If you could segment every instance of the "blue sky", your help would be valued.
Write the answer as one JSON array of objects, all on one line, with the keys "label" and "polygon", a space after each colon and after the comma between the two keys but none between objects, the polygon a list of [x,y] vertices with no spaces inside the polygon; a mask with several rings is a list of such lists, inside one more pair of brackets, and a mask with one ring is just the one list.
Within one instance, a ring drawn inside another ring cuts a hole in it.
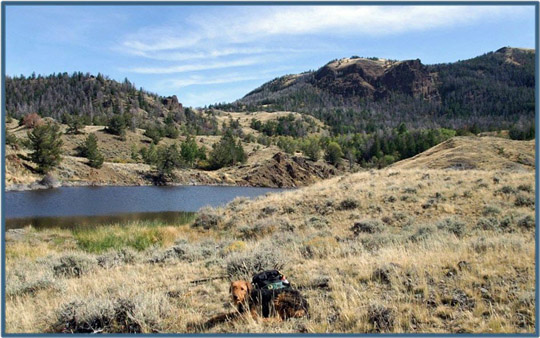
[{"label": "blue sky", "polygon": [[399,60],[419,58],[426,64],[463,60],[506,46],[534,48],[535,34],[534,6],[238,6],[24,6],[8,5],[6,12],[6,71],[8,75],[81,71],[95,74],[99,72],[117,80],[127,78],[138,86],[161,95],[176,95],[184,105],[199,106],[236,100],[266,81],[282,75],[316,69],[333,59],[352,56],[374,56]]}]

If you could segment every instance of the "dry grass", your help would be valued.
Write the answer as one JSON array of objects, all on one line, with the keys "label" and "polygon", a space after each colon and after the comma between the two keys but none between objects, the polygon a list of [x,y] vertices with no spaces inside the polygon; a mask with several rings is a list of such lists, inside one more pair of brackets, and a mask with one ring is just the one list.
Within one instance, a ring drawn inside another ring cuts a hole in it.
[{"label": "dry grass", "polygon": [[487,136],[483,137],[467,136],[455,137],[411,158],[395,163],[392,167],[399,169],[413,169],[418,168],[441,169],[468,169],[490,170],[494,171],[499,170],[525,171],[534,170],[535,158],[535,141],[518,141],[506,139],[499,137]]},{"label": "dry grass", "polygon": [[[534,198],[534,173],[503,171],[410,170],[390,168],[386,170],[365,172],[327,180],[299,190],[269,195],[252,200],[237,199],[224,208],[204,211],[206,215],[217,215],[208,226],[171,225],[163,228],[163,246],[128,253],[119,248],[103,253],[90,253],[69,230],[26,231],[22,236],[7,236],[7,288],[6,323],[6,332],[82,332],[90,326],[97,332],[214,332],[319,333],[374,332],[411,333],[449,332],[500,333],[535,332],[535,305],[534,205],[515,202]],[[198,284],[189,283],[195,279],[226,275],[234,278],[277,265],[303,293],[310,303],[311,317],[278,323],[255,321],[247,317],[204,329],[202,323],[215,315],[232,311],[228,298],[228,279]],[[86,268],[79,276],[54,273],[54,267],[66,257],[77,257]],[[66,311],[77,319],[66,324]],[[74,303],[79,310],[75,315],[70,312]],[[30,271],[42,271],[31,278]]]}]

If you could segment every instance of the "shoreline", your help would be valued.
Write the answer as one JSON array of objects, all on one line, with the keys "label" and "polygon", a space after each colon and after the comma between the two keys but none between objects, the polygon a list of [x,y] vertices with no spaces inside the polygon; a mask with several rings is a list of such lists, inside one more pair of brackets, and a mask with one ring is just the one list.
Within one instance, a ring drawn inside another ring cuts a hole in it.
[{"label": "shoreline", "polygon": [[35,182],[28,184],[16,184],[6,185],[4,191],[6,192],[15,192],[32,191],[54,189],[68,187],[143,187],[147,186],[164,187],[191,186],[227,187],[263,188],[274,189],[297,189],[302,187],[292,186],[284,186],[280,187],[274,186],[257,185],[243,184],[214,183],[202,182],[193,182],[189,183],[183,182],[175,182],[165,185],[157,185],[149,183],[147,184],[133,184],[129,183],[123,184],[118,182],[112,183],[91,182],[85,181],[67,181],[51,186],[46,185]]}]

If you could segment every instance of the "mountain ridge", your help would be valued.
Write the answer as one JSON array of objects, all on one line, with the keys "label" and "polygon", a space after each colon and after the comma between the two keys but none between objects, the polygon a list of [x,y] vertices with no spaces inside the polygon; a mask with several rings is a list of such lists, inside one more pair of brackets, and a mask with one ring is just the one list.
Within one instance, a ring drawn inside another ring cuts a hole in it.
[{"label": "mountain ridge", "polygon": [[264,83],[233,103],[216,106],[223,109],[257,111],[287,110],[310,114],[331,125],[336,133],[366,131],[366,121],[374,121],[379,129],[394,127],[404,121],[413,128],[432,127],[469,128],[475,125],[483,130],[504,129],[516,124],[527,124],[534,118],[535,50],[520,48],[505,47],[470,59],[449,63],[426,65],[417,59],[399,61],[375,58],[350,57],[330,61],[316,71],[285,75]]}]

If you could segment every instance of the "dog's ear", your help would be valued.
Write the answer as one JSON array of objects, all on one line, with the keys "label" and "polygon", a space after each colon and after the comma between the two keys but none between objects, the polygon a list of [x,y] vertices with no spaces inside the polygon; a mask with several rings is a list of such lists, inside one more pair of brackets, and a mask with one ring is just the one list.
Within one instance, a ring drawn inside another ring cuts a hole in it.
[{"label": "dog's ear", "polygon": [[250,294],[253,289],[253,284],[248,281],[246,283],[248,292],[249,292]]}]

